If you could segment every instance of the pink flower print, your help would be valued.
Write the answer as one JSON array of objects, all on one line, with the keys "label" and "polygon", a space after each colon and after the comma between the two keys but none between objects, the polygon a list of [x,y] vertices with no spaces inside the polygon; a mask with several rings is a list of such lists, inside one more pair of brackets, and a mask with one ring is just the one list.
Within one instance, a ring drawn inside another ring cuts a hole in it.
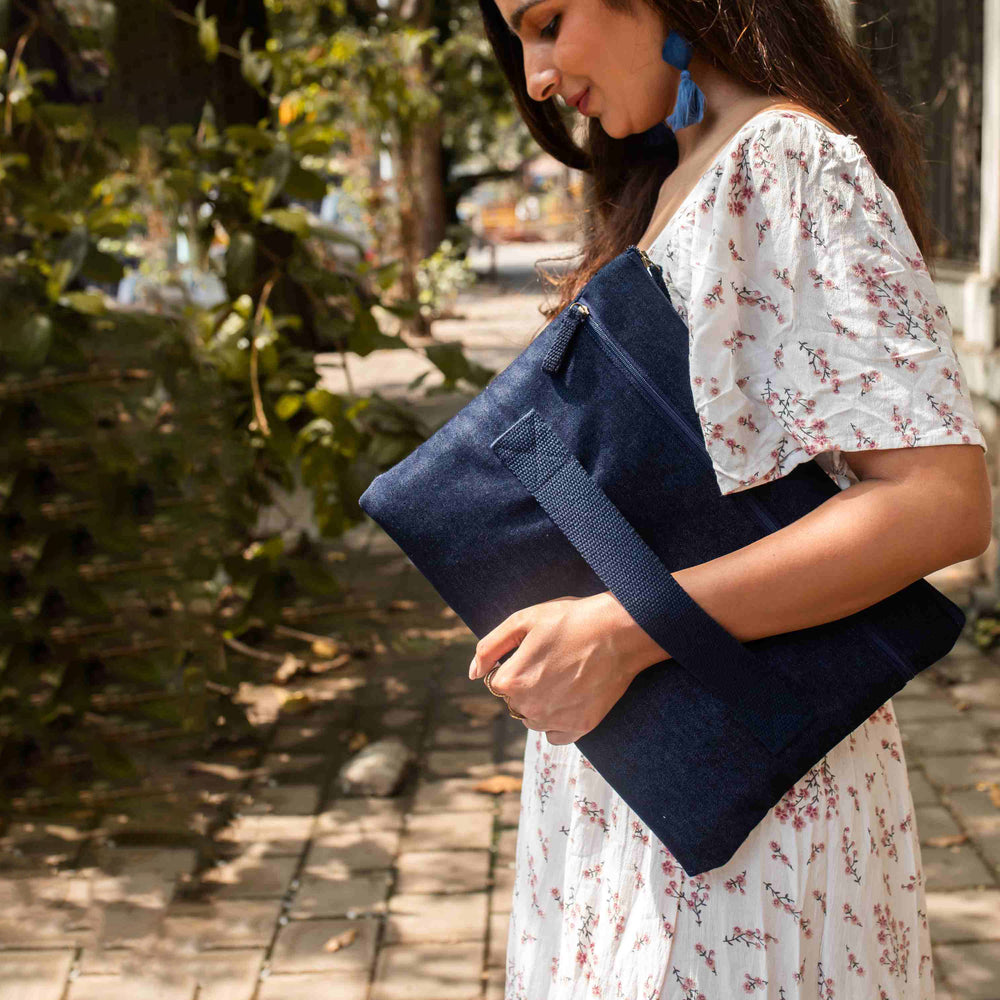
[{"label": "pink flower print", "polygon": [[[736,247],[734,239],[729,239],[728,245],[731,257],[735,261],[745,261],[745,258],[740,255]],[[721,282],[720,284],[720,290],[721,288]]]},{"label": "pink flower print", "polygon": [[745,972],[745,980],[742,986],[743,991],[749,994],[758,989],[763,989],[767,986],[767,981]]},{"label": "pink flower print", "polygon": [[778,841],[772,840],[769,845],[771,852],[771,858],[774,860],[779,860],[790,869],[794,869],[786,854],[781,850],[781,846]]},{"label": "pink flower print", "polygon": [[842,216],[846,218],[851,217],[851,212],[836,192],[828,191],[825,187],[823,191],[832,216]]},{"label": "pink flower print", "polygon": [[879,959],[880,965],[884,966],[889,974],[907,979],[907,968],[909,951],[908,928],[905,922],[896,920],[892,915],[891,909],[887,904],[883,907],[882,903],[876,902],[872,908],[879,930],[877,936],[879,943],[884,946]]},{"label": "pink flower print", "polygon": [[767,233],[771,228],[771,222],[769,218],[765,217],[763,220],[755,223],[758,235],[758,247],[762,245]]},{"label": "pink flower print", "polygon": [[807,203],[801,202],[797,210],[800,226],[800,234],[803,239],[812,239],[819,247],[825,247],[825,241],[819,233],[818,228],[818,224],[812,211],[808,208]]},{"label": "pink flower print", "polygon": [[860,963],[854,953],[850,949],[846,944],[845,947],[848,953],[848,971],[854,971],[859,977],[863,977],[865,973],[864,967]]},{"label": "pink flower print", "polygon": [[873,235],[869,234],[866,241],[869,246],[886,254],[890,254],[890,248],[887,242],[883,239],[874,237]]},{"label": "pink flower print", "polygon": [[780,283],[790,290],[794,292],[795,290],[789,276],[789,268],[779,269],[775,268],[772,272],[773,276],[780,281]]},{"label": "pink flower print", "polygon": [[746,869],[739,874],[730,879],[725,880],[724,886],[728,892],[733,893],[737,891],[742,895],[746,895]]},{"label": "pink flower print", "polygon": [[852,177],[846,172],[842,172],[839,177],[856,191],[856,193],[864,195],[864,192],[862,186],[858,177]]},{"label": "pink flower print", "polygon": [[737,329],[733,331],[732,336],[724,340],[723,344],[729,348],[734,355],[735,351],[743,347],[743,342],[745,339],[756,340],[756,338],[753,334],[749,334]]},{"label": "pink flower print", "polygon": [[841,846],[841,850],[844,856],[844,873],[852,877],[857,884],[861,883],[862,879],[859,868],[858,853],[854,840],[850,836],[850,828],[846,825],[843,830]]},{"label": "pink flower print", "polygon": [[821,385],[830,382],[834,393],[839,393],[841,381],[835,376],[839,375],[839,369],[832,368],[824,348],[814,348],[803,342],[799,342],[799,348],[805,352],[809,362],[810,369],[815,376],[819,378]]},{"label": "pink flower print", "polygon": [[704,297],[703,301],[706,308],[710,309],[714,308],[717,303],[724,303],[722,282],[720,278],[715,284],[709,293]]},{"label": "pink flower print", "polygon": [[736,296],[738,305],[747,305],[758,308],[763,312],[771,312],[780,322],[784,322],[784,316],[769,295],[759,290],[753,289],[746,285],[738,289],[732,280],[730,284]]},{"label": "pink flower print", "polygon": [[[794,907],[794,899],[790,894],[782,892],[775,887],[770,881],[766,881],[762,884],[771,896],[772,904],[775,908],[779,908],[793,917],[796,924],[800,922],[802,918],[802,911]],[[811,932],[806,931],[805,936],[811,936]],[[806,927],[806,922],[802,921],[802,926]]]},{"label": "pink flower print", "polygon": [[695,949],[698,954],[705,962],[710,971],[716,975],[718,974],[715,965],[715,961],[714,957],[715,949],[708,950],[701,942],[695,943]]},{"label": "pink flower print", "polygon": [[808,162],[804,151],[796,150],[786,150],[785,153],[786,157],[790,160],[794,160],[801,168],[804,172],[808,172]]},{"label": "pink flower print", "polygon": [[881,193],[876,192],[874,197],[868,197],[864,198],[864,207],[866,212],[873,216],[876,223],[884,228],[887,228],[890,233],[895,234],[896,230],[890,214],[883,205],[883,199]]},{"label": "pink flower print", "polygon": [[897,351],[893,349],[890,345],[884,343],[883,347],[896,369],[906,369],[912,372],[917,372],[919,368],[918,364],[911,359],[908,359]]},{"label": "pink flower print", "polygon": [[826,313],[835,332],[838,337],[842,336],[853,342],[859,341],[859,336],[855,331],[848,329],[843,322],[836,318],[829,312]]},{"label": "pink flower print", "polygon": [[783,355],[783,345],[780,345],[773,353],[772,357],[775,368],[780,369],[784,368]]},{"label": "pink flower print", "polygon": [[817,962],[817,997],[821,1000],[834,1000],[835,992],[834,993],[835,980],[831,977],[825,977],[823,971],[822,962]]},{"label": "pink flower print", "polygon": [[910,267],[918,271],[927,269],[924,259],[918,252],[918,255],[914,258],[904,255],[904,258]]},{"label": "pink flower print", "polygon": [[839,290],[839,286],[830,279],[824,277],[824,275],[815,268],[810,268],[808,273],[813,282],[813,287],[817,289],[822,287],[828,290],[834,289]]},{"label": "pink flower print", "polygon": [[760,429],[754,422],[750,413],[738,416],[737,421],[737,425],[758,434],[760,433]]},{"label": "pink flower print", "polygon": [[856,926],[862,927],[863,925],[860,920],[854,912],[851,903],[846,901],[843,905],[844,921],[852,924]]},{"label": "pink flower print", "polygon": [[873,389],[875,385],[881,380],[881,373],[877,370],[873,370],[869,372],[863,372],[859,375],[862,385],[860,395],[864,395]]},{"label": "pink flower print", "polygon": [[899,406],[894,403],[892,409],[892,425],[897,434],[903,439],[903,443],[909,448],[913,448],[916,444],[920,436],[913,424],[913,420],[909,417],[905,417],[899,411]]}]

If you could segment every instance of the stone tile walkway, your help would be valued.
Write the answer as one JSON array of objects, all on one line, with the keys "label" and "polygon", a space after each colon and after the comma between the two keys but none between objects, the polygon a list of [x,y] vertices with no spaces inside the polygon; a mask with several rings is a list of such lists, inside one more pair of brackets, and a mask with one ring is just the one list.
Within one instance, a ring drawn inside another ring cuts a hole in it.
[{"label": "stone tile walkway", "polygon": [[[315,706],[303,715],[279,714],[256,755],[208,765],[198,772],[197,802],[235,801],[236,813],[220,829],[194,836],[169,803],[152,804],[142,820],[122,825],[111,809],[87,827],[24,820],[0,839],[0,1000],[500,1000],[503,996],[505,953],[520,795],[518,782],[527,732],[480,683],[466,679],[475,641],[387,536],[366,523],[345,537],[343,547],[356,598],[374,598],[385,641],[376,658],[294,684]],[[982,655],[964,639],[946,659],[920,675],[895,697],[920,831],[939,1000],[1000,1000],[1000,657]],[[359,745],[391,733],[399,734],[417,759],[395,797],[365,799],[339,797],[332,779]],[[968,604],[962,566],[931,576],[931,582]],[[484,778],[512,777],[507,791],[483,791]]]}]

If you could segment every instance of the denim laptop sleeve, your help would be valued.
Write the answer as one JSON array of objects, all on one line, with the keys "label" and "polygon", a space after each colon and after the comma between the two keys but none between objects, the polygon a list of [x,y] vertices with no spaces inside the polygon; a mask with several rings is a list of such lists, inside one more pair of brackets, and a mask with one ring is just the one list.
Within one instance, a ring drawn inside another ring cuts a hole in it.
[{"label": "denim laptop sleeve", "polygon": [[692,876],[726,863],[772,806],[814,765],[912,678],[951,650],[965,623],[963,610],[922,579],[860,612],[823,625],[740,643],[679,587],[670,573],[731,552],[793,522],[840,491],[815,462],[802,463],[782,478],[727,496],[720,495],[689,388],[688,331],[671,304],[659,268],[632,245],[598,271],[578,296],[482,392],[404,459],[374,479],[359,501],[479,638],[516,610],[554,598],[611,591],[635,620],[672,657],[641,671],[600,724],[575,745]]}]

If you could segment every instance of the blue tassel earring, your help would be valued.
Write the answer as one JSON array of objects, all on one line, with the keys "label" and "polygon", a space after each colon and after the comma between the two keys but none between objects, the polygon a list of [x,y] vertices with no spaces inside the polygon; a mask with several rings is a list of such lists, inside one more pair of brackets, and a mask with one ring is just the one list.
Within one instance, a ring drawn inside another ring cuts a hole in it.
[{"label": "blue tassel earring", "polygon": [[675,131],[702,121],[705,107],[705,98],[703,93],[693,81],[687,68],[692,54],[691,44],[676,31],[671,30],[662,48],[662,57],[665,62],[681,70],[681,74],[676,103],[673,111],[664,121],[671,130]]}]

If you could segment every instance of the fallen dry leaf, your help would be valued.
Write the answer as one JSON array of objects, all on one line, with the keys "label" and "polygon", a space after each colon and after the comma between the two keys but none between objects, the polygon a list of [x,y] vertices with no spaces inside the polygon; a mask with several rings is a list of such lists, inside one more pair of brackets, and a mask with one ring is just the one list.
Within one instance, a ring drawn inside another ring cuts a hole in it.
[{"label": "fallen dry leaf", "polygon": [[457,702],[459,709],[474,720],[469,723],[473,726],[484,724],[501,713],[504,708],[503,702],[497,698],[489,700],[478,697],[461,698]]},{"label": "fallen dry leaf", "polygon": [[947,835],[928,838],[926,844],[930,846],[941,847],[949,847],[958,845],[967,841],[968,837],[964,834],[957,834],[955,835]]},{"label": "fallen dry leaf", "polygon": [[290,693],[282,705],[281,710],[283,714],[300,714],[309,710],[315,707],[316,702],[307,692],[301,691]]},{"label": "fallen dry leaf", "polygon": [[352,752],[359,750],[368,744],[369,740],[368,736],[364,732],[358,731],[352,735],[348,744],[348,749]]},{"label": "fallen dry leaf", "polygon": [[474,786],[474,790],[485,792],[492,794],[498,794],[509,792],[519,791],[522,786],[522,779],[514,776],[501,774],[492,776],[479,782]]},{"label": "fallen dry leaf", "polygon": [[394,611],[407,611],[416,609],[419,605],[416,601],[408,599],[394,599],[389,602],[387,606],[387,610]]},{"label": "fallen dry leaf", "polygon": [[350,662],[353,658],[351,651],[339,654],[332,659],[326,659],[313,662],[310,668],[312,673],[317,674],[321,674],[340,667]]},{"label": "fallen dry leaf", "polygon": [[322,659],[331,659],[339,654],[340,649],[337,643],[331,640],[322,639],[318,639],[311,644],[311,652],[316,656]]},{"label": "fallen dry leaf", "polygon": [[288,652],[276,670],[273,679],[275,683],[285,683],[290,679],[301,669],[305,666],[304,662],[296,657],[292,654]]},{"label": "fallen dry leaf", "polygon": [[988,793],[993,805],[1000,809],[1000,782],[984,782],[977,782],[976,789],[980,791],[984,791]]},{"label": "fallen dry leaf", "polygon": [[959,701],[955,703],[956,710],[963,712],[969,709],[970,705],[969,701]]},{"label": "fallen dry leaf", "polygon": [[357,935],[357,928],[350,928],[340,934],[329,938],[324,945],[324,950],[328,952],[335,952],[350,945],[355,939]]}]

